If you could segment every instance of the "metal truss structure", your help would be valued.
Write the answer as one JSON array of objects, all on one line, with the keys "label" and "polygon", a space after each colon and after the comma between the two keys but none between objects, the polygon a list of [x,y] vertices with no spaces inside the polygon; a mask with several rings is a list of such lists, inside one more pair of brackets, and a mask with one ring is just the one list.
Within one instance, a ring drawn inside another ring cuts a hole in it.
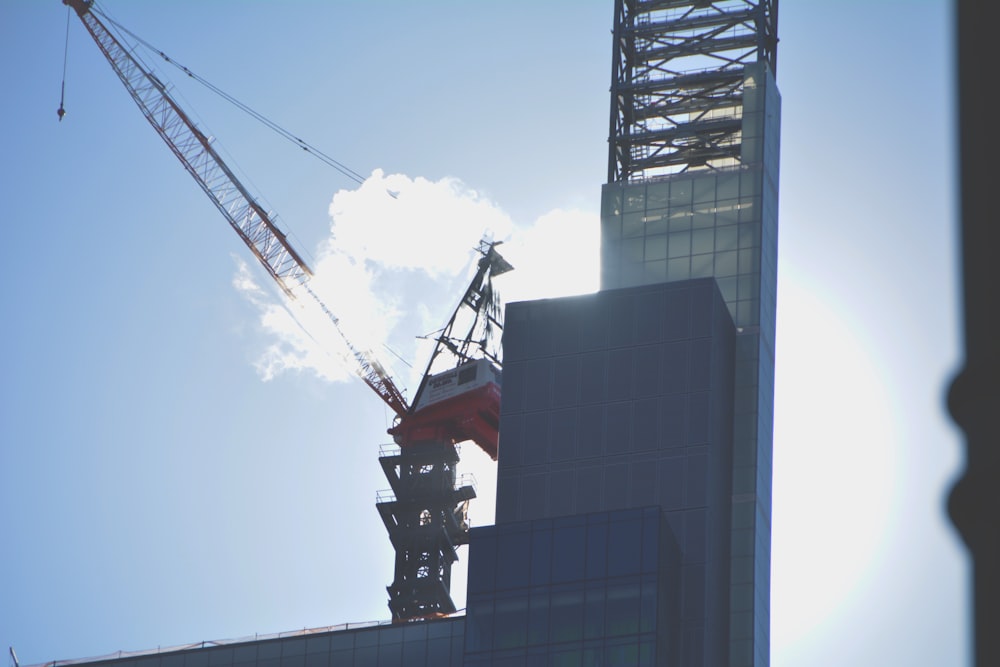
[{"label": "metal truss structure", "polygon": [[450,592],[451,566],[458,558],[455,548],[468,542],[467,506],[469,501],[476,496],[473,486],[457,476],[456,469],[460,457],[454,444],[439,442],[412,447],[390,447],[379,460],[392,488],[392,494],[381,492],[377,508],[388,532],[395,551],[395,578],[387,588],[390,598],[388,603],[394,622],[450,614],[456,611]]},{"label": "metal truss structure", "polygon": [[744,68],[747,64],[766,60],[773,73],[776,69],[777,0],[616,0],[615,10],[608,183],[627,182],[696,169],[711,169],[739,164]]},{"label": "metal truss structure", "polygon": [[203,133],[171,96],[166,87],[99,19],[92,0],[62,0],[74,10],[146,119],[281,289],[291,299],[299,287],[312,297],[330,319],[356,361],[355,372],[399,416],[410,410],[406,400],[385,369],[371,351],[355,347],[342,331],[339,321],[309,285],[312,272],[275,223],[273,216],[263,209],[213,147],[210,138]]}]

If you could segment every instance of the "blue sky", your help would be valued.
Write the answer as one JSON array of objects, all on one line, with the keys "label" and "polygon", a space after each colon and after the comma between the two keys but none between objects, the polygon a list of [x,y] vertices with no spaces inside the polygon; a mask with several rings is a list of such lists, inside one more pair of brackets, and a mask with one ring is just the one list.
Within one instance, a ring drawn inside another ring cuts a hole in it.
[{"label": "blue sky", "polygon": [[[388,617],[384,588],[392,576],[391,549],[373,505],[376,491],[387,486],[375,459],[390,416],[360,381],[338,381],[335,360],[318,358],[288,326],[264,276],[249,267],[262,293],[237,288],[247,252],[141,116],[75,17],[71,21],[65,120],[57,123],[67,9],[55,1],[8,0],[0,6],[0,70],[7,283],[1,293],[0,404],[0,644],[14,646],[24,664]],[[959,434],[943,411],[943,391],[960,361],[956,272],[951,20],[947,3],[931,0],[827,3],[789,0],[780,7],[778,83],[783,97],[772,600],[773,665],[963,664],[967,659],[967,561],[943,512],[943,499],[962,462]],[[510,300],[591,288],[600,186],[605,176],[612,2],[160,3],[104,0],[103,8],[144,39],[366,176],[380,169],[363,189],[234,113],[158,62],[185,103],[232,157],[312,262],[331,266],[328,288],[346,325],[366,344],[388,343],[419,369],[426,360],[413,338],[443,324],[456,301],[473,244],[487,226],[508,242],[517,270],[501,288]],[[479,478],[481,500],[471,509],[474,524],[492,522],[490,466],[468,446],[464,456]],[[336,263],[356,268],[359,256],[368,268],[344,278]],[[330,202],[339,214],[337,237],[330,243]],[[412,371],[398,364],[397,373],[413,391]],[[403,192],[398,201],[383,196],[386,187]]]}]

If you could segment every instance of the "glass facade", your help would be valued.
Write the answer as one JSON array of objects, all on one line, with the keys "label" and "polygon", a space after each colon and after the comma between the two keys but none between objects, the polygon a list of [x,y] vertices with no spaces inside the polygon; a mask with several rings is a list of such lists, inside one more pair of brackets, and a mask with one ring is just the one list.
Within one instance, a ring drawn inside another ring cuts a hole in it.
[{"label": "glass facade", "polygon": [[747,65],[744,72],[740,165],[731,168],[685,172],[646,181],[606,184],[602,194],[602,290],[711,276],[716,280],[736,327],[735,394],[733,418],[732,533],[730,656],[733,667],[769,664],[769,611],[774,352],[777,258],[777,224],[780,118],[780,97],[771,72],[765,61]]},{"label": "glass facade", "polygon": [[658,506],[638,509],[526,521],[474,529],[472,533],[466,627],[465,665],[648,667],[666,663],[666,656],[677,653],[676,619],[678,615],[680,558],[672,533]]},{"label": "glass facade", "polygon": [[[497,528],[535,520],[584,525],[585,515],[657,505],[678,547],[679,559],[669,565],[679,582],[679,621],[671,626],[680,660],[657,664],[712,665],[723,664],[728,627],[730,547],[730,503],[734,393],[735,328],[716,282],[711,278],[603,291],[596,294],[507,305],[504,335],[505,358],[497,496]],[[483,566],[474,531],[470,550],[470,575]],[[618,541],[613,526],[607,535],[585,539]]]}]

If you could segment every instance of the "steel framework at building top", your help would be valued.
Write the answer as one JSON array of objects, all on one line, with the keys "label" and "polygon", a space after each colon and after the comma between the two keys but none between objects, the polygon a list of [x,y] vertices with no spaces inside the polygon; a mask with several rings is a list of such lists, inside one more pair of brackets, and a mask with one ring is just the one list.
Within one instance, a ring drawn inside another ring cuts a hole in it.
[{"label": "steel framework at building top", "polygon": [[631,182],[688,170],[718,168],[739,165],[744,65],[764,60],[776,72],[777,0],[616,0],[615,16],[608,182]]}]

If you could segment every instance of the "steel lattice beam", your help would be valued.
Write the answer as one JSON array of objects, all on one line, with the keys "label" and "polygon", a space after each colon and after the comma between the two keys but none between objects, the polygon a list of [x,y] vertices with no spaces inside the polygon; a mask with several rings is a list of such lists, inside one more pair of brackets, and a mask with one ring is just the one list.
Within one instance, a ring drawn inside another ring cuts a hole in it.
[{"label": "steel lattice beam", "polygon": [[745,65],[763,60],[776,70],[777,0],[649,0],[616,0],[614,41],[608,182],[626,182],[693,168],[722,166],[739,160],[740,148],[743,72]]}]

